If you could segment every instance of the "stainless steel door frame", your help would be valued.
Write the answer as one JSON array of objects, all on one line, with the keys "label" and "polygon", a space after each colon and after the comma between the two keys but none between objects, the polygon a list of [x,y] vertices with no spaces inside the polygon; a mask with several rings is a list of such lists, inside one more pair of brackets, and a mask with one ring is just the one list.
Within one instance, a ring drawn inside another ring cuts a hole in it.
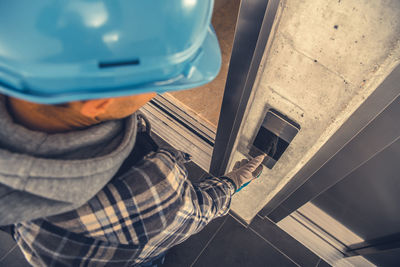
[{"label": "stainless steel door frame", "polygon": [[256,76],[269,37],[280,0],[241,0],[234,37],[231,56],[218,127],[217,131],[207,123],[200,122],[201,118],[194,118],[167,96],[158,96],[140,109],[148,117],[153,125],[153,132],[176,148],[185,151],[190,151],[193,157],[193,161],[202,168],[217,176],[224,173],[231,153]]},{"label": "stainless steel door frame", "polygon": [[225,173],[234,144],[238,134],[239,130],[256,77],[271,31],[280,0],[242,0],[240,6],[230,64],[226,83],[217,132],[211,164],[210,173],[216,176],[222,175]]},{"label": "stainless steel door frame", "polygon": [[[356,158],[352,156],[353,151],[357,150],[357,146],[362,142],[366,142],[371,135],[375,136],[379,130],[380,123],[384,123],[385,117],[385,109],[395,108],[399,110],[400,92],[400,64],[392,72],[375,91],[357,110],[316,154],[294,177],[264,208],[259,215],[266,216],[275,222],[278,222],[337,183],[350,172],[355,168],[375,155],[398,137],[396,132],[383,133],[379,139],[372,142],[368,143],[369,149],[364,153]],[[336,166],[342,166],[339,170]],[[335,175],[331,175],[333,171]]]}]

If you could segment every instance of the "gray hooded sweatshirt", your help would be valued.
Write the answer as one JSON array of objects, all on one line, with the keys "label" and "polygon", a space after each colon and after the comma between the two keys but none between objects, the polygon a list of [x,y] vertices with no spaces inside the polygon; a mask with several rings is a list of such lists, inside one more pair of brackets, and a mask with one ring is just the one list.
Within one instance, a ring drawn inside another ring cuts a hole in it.
[{"label": "gray hooded sweatshirt", "polygon": [[105,122],[82,130],[59,134],[48,134],[36,131],[32,131],[14,122],[7,109],[5,97],[0,96],[0,225],[6,225],[61,213],[80,207],[90,199],[107,184],[116,173],[133,148],[136,137],[136,116],[132,115],[128,119]]}]

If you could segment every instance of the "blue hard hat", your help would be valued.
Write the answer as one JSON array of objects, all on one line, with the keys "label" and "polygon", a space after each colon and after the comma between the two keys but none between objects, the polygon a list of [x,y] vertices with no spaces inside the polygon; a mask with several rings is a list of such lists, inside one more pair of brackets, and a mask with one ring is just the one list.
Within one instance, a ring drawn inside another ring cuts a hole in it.
[{"label": "blue hard hat", "polygon": [[148,92],[163,92],[197,87],[213,80],[219,72],[221,61],[221,55],[217,39],[211,23],[214,0],[114,0],[110,1],[94,0],[76,0],[72,1],[56,0],[14,0],[0,2],[0,93],[34,102],[50,104],[81,100],[140,94]]}]

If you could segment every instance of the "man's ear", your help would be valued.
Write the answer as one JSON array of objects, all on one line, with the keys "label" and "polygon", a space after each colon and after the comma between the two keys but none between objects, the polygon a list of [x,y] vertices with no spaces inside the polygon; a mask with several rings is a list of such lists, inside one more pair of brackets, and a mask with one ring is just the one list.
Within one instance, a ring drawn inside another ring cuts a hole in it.
[{"label": "man's ear", "polygon": [[105,113],[107,110],[108,106],[115,100],[112,98],[108,98],[110,99],[106,99],[90,100],[84,101],[83,105],[81,106],[80,113],[85,116],[94,119],[100,115]]}]

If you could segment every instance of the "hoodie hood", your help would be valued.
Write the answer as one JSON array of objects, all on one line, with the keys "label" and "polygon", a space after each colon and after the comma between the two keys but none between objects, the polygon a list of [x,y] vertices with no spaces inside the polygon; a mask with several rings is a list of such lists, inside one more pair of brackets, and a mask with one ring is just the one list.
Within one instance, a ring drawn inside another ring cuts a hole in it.
[{"label": "hoodie hood", "polygon": [[0,96],[0,225],[4,225],[53,215],[75,209],[87,202],[111,180],[133,148],[136,137],[136,116],[134,115],[122,120],[109,121],[81,130],[58,134],[50,134],[30,130],[14,122],[7,109],[5,97]]}]

